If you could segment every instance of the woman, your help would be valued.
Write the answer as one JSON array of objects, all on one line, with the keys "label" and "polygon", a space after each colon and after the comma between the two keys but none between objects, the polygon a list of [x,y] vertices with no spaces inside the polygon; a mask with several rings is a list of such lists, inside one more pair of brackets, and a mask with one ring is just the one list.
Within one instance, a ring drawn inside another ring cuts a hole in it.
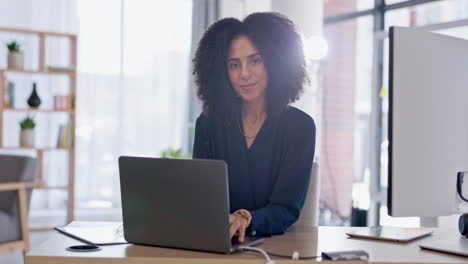
[{"label": "woman", "polygon": [[239,234],[239,241],[243,242],[245,234],[267,236],[284,233],[298,218],[306,196],[315,149],[315,125],[312,118],[289,104],[297,100],[307,79],[301,39],[291,21],[286,17],[276,13],[256,13],[248,16],[242,22],[233,18],[222,19],[211,26],[200,41],[194,60],[194,73],[198,90],[197,94],[203,103],[203,112],[197,119],[193,154],[194,158],[225,160],[228,165],[230,202],[230,235]]}]

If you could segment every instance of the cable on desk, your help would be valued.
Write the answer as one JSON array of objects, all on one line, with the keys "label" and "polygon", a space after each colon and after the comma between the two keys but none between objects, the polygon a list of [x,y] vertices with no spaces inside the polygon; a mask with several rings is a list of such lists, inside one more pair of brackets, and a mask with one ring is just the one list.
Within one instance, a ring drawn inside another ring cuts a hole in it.
[{"label": "cable on desk", "polygon": [[240,246],[239,249],[251,251],[261,252],[259,253],[263,254],[267,261],[266,264],[276,264],[276,262],[270,258],[266,251],[263,250],[259,248],[246,246]]},{"label": "cable on desk", "polygon": [[275,264],[275,261],[270,259],[269,255],[277,257],[286,258],[294,260],[305,260],[310,259],[321,258],[321,256],[306,256],[302,257],[300,256],[298,251],[294,251],[292,255],[284,255],[268,252],[264,250],[259,248],[242,246],[239,249],[259,252],[263,254],[267,260],[267,264]]},{"label": "cable on desk", "polygon": [[305,260],[310,259],[321,258],[321,256],[303,256],[305,257],[300,256],[298,251],[294,251],[292,255],[284,255],[268,252],[267,253],[272,256],[284,258],[287,258],[295,260]]}]

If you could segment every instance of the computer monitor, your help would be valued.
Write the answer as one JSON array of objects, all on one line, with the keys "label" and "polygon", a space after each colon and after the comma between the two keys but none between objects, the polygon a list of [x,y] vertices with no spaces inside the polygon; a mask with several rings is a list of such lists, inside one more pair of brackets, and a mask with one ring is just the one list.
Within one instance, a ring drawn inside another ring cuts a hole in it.
[{"label": "computer monitor", "polygon": [[389,122],[388,210],[390,216],[397,217],[417,216],[422,217],[442,216],[457,213],[457,202],[456,181],[458,172],[468,171],[468,41],[452,37],[410,28],[392,27],[390,31]]}]

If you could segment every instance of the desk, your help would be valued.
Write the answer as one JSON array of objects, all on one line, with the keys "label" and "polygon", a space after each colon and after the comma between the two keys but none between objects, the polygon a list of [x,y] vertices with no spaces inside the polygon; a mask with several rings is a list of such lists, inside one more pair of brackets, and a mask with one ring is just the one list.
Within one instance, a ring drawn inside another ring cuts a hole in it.
[{"label": "desk", "polygon": [[[360,229],[356,227],[294,227],[286,234],[265,239],[264,243],[260,247],[272,253],[291,255],[293,250],[298,250],[302,256],[320,255],[321,251],[353,250],[360,249],[366,250],[370,256],[370,262],[375,263],[442,263],[446,264],[459,263],[468,263],[468,258],[461,257],[419,249],[418,244],[422,241],[429,241],[443,239],[448,239],[452,237],[458,238],[460,233],[455,229],[435,229],[434,235],[405,244],[381,241],[347,238],[344,232]],[[230,255],[145,246],[135,245],[117,245],[104,247],[101,251],[84,253],[70,252],[65,250],[66,247],[80,243],[59,233],[51,233],[49,237],[40,245],[32,249],[25,257],[25,264],[102,264],[107,263],[132,264],[139,263],[144,264],[155,263],[176,264],[181,263],[212,264],[227,263],[264,264],[265,260],[262,255],[254,252],[241,252]],[[273,257],[278,263],[288,263],[292,264],[321,262],[321,259],[296,261]],[[363,263],[361,260],[347,263]]]}]

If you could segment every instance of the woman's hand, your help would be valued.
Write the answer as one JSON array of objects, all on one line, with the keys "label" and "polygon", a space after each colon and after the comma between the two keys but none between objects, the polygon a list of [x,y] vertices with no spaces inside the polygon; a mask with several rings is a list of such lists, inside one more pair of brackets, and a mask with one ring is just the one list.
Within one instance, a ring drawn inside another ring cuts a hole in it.
[{"label": "woman's hand", "polygon": [[247,210],[241,209],[229,215],[230,231],[230,238],[232,238],[237,232],[239,236],[239,239],[238,237],[239,242],[244,242],[245,234],[247,228],[250,224],[251,218],[251,214]]}]

